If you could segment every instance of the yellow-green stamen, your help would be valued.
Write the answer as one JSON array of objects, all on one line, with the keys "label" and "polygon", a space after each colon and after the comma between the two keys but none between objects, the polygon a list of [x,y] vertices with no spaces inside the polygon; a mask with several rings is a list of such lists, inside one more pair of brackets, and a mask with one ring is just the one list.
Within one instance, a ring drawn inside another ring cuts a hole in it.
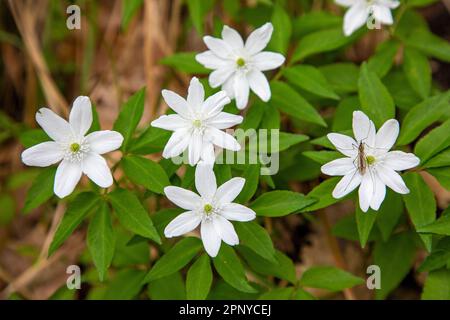
[{"label": "yellow-green stamen", "polygon": [[204,212],[208,215],[212,213],[213,209],[213,208],[210,204],[206,204],[204,207]]},{"label": "yellow-green stamen", "polygon": [[75,153],[79,151],[80,149],[80,144],[76,143],[72,143],[70,146],[70,148],[71,152]]},{"label": "yellow-green stamen", "polygon": [[366,160],[369,165],[372,165],[375,161],[375,157],[370,155],[366,157]]},{"label": "yellow-green stamen", "polygon": [[193,121],[193,125],[198,128],[200,128],[202,124],[201,120],[197,120],[199,119]]},{"label": "yellow-green stamen", "polygon": [[245,60],[242,58],[238,58],[236,62],[239,67],[241,67],[245,66]]}]

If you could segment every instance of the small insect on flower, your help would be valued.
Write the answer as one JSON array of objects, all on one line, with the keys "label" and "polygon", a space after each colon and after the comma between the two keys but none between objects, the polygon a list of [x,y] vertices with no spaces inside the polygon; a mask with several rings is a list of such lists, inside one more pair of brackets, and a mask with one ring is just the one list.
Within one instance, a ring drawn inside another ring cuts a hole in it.
[{"label": "small insect on flower", "polygon": [[178,216],[168,224],[164,231],[165,236],[168,238],[179,236],[192,231],[200,224],[201,226],[200,233],[205,250],[212,257],[216,256],[220,248],[222,240],[229,245],[233,246],[239,243],[238,237],[232,224],[229,220],[239,221],[243,222],[255,219],[256,215],[254,211],[240,204],[232,203],[242,190],[245,183],[245,179],[236,177],[217,187],[216,178],[210,165],[201,162],[197,165],[195,173],[195,186],[200,195],[188,190],[177,187],[171,186],[165,188],[164,193],[170,201],[187,211]]},{"label": "small insect on flower", "polygon": [[335,0],[336,3],[349,8],[344,17],[343,31],[346,36],[350,36],[353,32],[368,22],[368,20],[371,14],[376,21],[386,25],[390,25],[393,24],[393,18],[390,10],[397,8],[400,4],[400,1],[390,0]]},{"label": "small insect on flower", "polygon": [[261,51],[266,47],[272,36],[273,28],[272,23],[267,23],[262,26],[251,33],[245,43],[237,31],[225,25],[222,31],[222,39],[214,38],[206,35],[203,39],[209,50],[197,55],[196,60],[207,68],[215,70],[209,76],[210,86],[214,88],[222,86],[222,90],[225,90],[230,98],[236,98],[236,104],[239,109],[243,109],[247,106],[250,89],[259,97],[264,101],[270,100],[271,94],[269,84],[262,71],[266,71],[276,69],[284,63],[285,59],[283,55],[273,52]]},{"label": "small insect on flower", "polygon": [[29,166],[45,167],[60,162],[55,175],[54,192],[58,197],[63,198],[72,193],[80,178],[82,173],[86,174],[91,180],[101,187],[106,188],[112,185],[113,179],[109,168],[105,159],[100,155],[117,149],[121,146],[123,139],[122,135],[115,131],[97,131],[86,135],[92,123],[92,112],[90,98],[81,95],[74,101],[68,122],[47,108],[41,108],[36,114],[36,120],[47,134],[53,141],[44,142],[24,150],[22,154],[22,162]]},{"label": "small insect on flower", "polygon": [[343,176],[332,192],[333,198],[342,198],[359,186],[359,204],[362,211],[366,212],[370,206],[374,210],[378,210],[384,200],[387,186],[398,193],[405,194],[410,192],[397,172],[415,167],[420,163],[420,159],[413,154],[400,151],[389,151],[395,143],[399,133],[399,125],[397,120],[391,119],[385,122],[377,133],[374,124],[362,111],[354,111],[353,116],[353,131],[355,139],[338,133],[331,133],[326,136],[337,150],[348,157],[334,160],[322,166],[321,171],[325,174],[332,176]]},{"label": "small insect on flower", "polygon": [[225,149],[236,151],[240,150],[240,145],[233,136],[220,130],[230,128],[242,122],[242,116],[222,112],[224,106],[231,102],[225,92],[221,91],[211,96],[205,100],[203,86],[198,79],[194,77],[191,80],[186,100],[174,92],[167,90],[162,91],[163,98],[171,109],[178,114],[164,115],[153,121],[150,125],[174,132],[164,148],[163,157],[171,158],[179,155],[188,148],[189,164],[193,166],[201,160],[203,160],[211,164],[215,161],[214,145],[218,146]]}]

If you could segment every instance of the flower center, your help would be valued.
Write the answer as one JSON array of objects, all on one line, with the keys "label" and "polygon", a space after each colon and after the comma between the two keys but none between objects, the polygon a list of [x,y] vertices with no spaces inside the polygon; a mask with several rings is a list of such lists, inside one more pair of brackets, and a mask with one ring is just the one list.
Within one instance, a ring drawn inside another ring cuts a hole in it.
[{"label": "flower center", "polygon": [[376,160],[374,156],[368,155],[370,156],[366,156],[366,161],[368,165],[372,165],[375,161]]},{"label": "flower center", "polygon": [[208,216],[213,213],[213,206],[210,204],[205,204],[204,207],[204,211],[207,216]]},{"label": "flower center", "polygon": [[193,126],[197,128],[201,128],[202,124],[202,121],[197,119],[193,121]]},{"label": "flower center", "polygon": [[72,153],[77,153],[80,149],[81,145],[80,147],[80,144],[76,143],[72,143],[70,146],[70,149]]},{"label": "flower center", "polygon": [[244,59],[240,57],[240,59],[239,57],[236,61],[236,64],[240,67],[244,67],[245,65],[246,64]]}]

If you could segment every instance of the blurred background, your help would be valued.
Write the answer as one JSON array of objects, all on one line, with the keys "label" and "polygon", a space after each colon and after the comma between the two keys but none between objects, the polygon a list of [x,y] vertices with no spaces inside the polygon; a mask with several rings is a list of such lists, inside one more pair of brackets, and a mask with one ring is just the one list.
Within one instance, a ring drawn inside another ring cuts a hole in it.
[{"label": "blurred background", "polygon": [[[120,106],[131,94],[143,87],[147,87],[146,106],[141,125],[145,126],[156,116],[166,111],[160,96],[161,88],[168,88],[184,94],[190,78],[185,72],[176,71],[160,60],[177,52],[200,52],[206,50],[199,34],[217,34],[225,23],[246,34],[271,18],[271,0],[204,0],[209,8],[206,13],[188,9],[194,1],[172,0],[106,0],[100,1],[28,0],[0,0],[0,281],[0,297],[39,299],[73,297],[73,293],[57,291],[66,282],[65,266],[81,259],[85,253],[84,230],[78,230],[51,259],[44,259],[50,240],[47,236],[54,227],[53,215],[64,213],[64,206],[45,205],[26,214],[22,210],[27,190],[38,171],[34,169],[25,169],[20,160],[20,154],[23,148],[20,138],[22,133],[37,126],[34,118],[37,108],[47,106],[62,115],[66,115],[74,98],[80,95],[88,95],[96,106],[102,129],[111,129]],[[292,254],[302,242],[302,261],[298,261],[299,267],[333,261],[324,231],[296,228],[275,240],[279,249]],[[450,40],[450,1],[444,0],[418,10],[426,20],[432,32],[444,39]],[[341,53],[339,59],[359,63],[371,55],[379,42],[387,38],[385,30],[376,30],[369,33]],[[342,17],[344,9],[327,0],[296,0],[286,1],[294,20],[294,36],[302,32],[295,20],[307,11],[326,11]],[[408,276],[401,288],[394,293],[395,298],[419,298],[422,273]],[[344,247],[343,254],[349,269],[359,273],[366,254],[357,246],[347,243]],[[450,64],[432,60],[433,79],[441,88],[450,88]],[[65,10],[74,3],[81,9],[81,28],[71,30],[65,25],[69,15]],[[292,227],[299,224],[296,217],[288,218],[284,223]],[[449,194],[443,191],[441,201],[448,201]],[[340,218],[339,207],[331,219]],[[360,292],[358,298],[368,297],[368,293]],[[77,298],[84,298],[82,291]]]}]

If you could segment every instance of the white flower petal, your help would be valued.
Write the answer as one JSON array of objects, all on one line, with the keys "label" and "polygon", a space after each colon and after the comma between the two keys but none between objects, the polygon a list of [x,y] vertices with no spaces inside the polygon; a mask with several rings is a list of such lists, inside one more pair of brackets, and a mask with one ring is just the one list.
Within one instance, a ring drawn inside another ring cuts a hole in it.
[{"label": "white flower petal", "polygon": [[374,190],[374,182],[373,177],[370,173],[369,171],[363,175],[360,186],[358,191],[359,199],[359,203],[360,207],[363,212],[367,212],[368,209],[373,196]]},{"label": "white flower petal", "polygon": [[107,130],[97,131],[91,133],[86,136],[86,140],[89,145],[89,150],[98,154],[102,154],[113,151],[119,149],[122,144],[123,140],[123,136],[119,132]]},{"label": "white flower petal", "polygon": [[168,238],[176,237],[190,232],[196,228],[200,224],[201,220],[201,215],[193,211],[188,211],[179,215],[175,218],[168,224],[164,230],[164,235]]},{"label": "white flower petal", "polygon": [[235,30],[226,25],[225,25],[222,30],[221,34],[223,39],[229,46],[235,50],[240,50],[244,47],[244,43],[242,38],[239,33]]},{"label": "white flower petal", "polygon": [[270,40],[272,35],[273,29],[272,23],[268,22],[259,28],[254,30],[247,39],[245,43],[245,49],[249,55],[253,55],[259,52],[265,48]]},{"label": "white flower petal", "polygon": [[336,3],[342,6],[349,7],[356,3],[356,2],[360,0],[335,0]]},{"label": "white flower petal", "polygon": [[257,70],[251,70],[247,75],[248,81],[251,89],[259,98],[265,102],[269,101],[271,96],[271,91],[267,79],[261,71]]},{"label": "white flower petal", "polygon": [[323,165],[321,168],[322,173],[332,176],[342,176],[354,171],[355,170],[355,166],[354,161],[352,158],[340,158],[327,163],[327,164]]},{"label": "white flower petal", "polygon": [[224,90],[229,98],[231,99],[235,98],[234,84],[235,80],[237,74],[236,73],[234,74],[228,78],[228,79],[222,86],[222,90]]},{"label": "white flower petal", "polygon": [[375,144],[375,127],[372,121],[361,111],[353,111],[353,119],[352,123],[354,136],[357,142],[363,142],[372,148]]},{"label": "white flower petal", "polygon": [[190,82],[189,89],[188,87],[188,92],[187,101],[193,110],[199,110],[204,100],[204,96],[205,94],[203,85],[200,82],[197,77],[193,77]]},{"label": "white flower petal", "polygon": [[162,95],[165,101],[169,107],[181,116],[186,119],[190,119],[191,117],[191,111],[189,105],[186,100],[179,95],[172,91],[168,90],[162,90]]},{"label": "white flower petal", "polygon": [[71,128],[68,122],[56,114],[51,110],[47,108],[40,108],[36,114],[36,120],[46,133],[51,138],[56,141],[66,141],[72,134]]},{"label": "white flower petal", "polygon": [[409,189],[408,189],[400,175],[392,169],[388,167],[380,165],[378,166],[377,167],[377,173],[379,177],[382,181],[383,183],[394,191],[401,194],[405,194],[409,193]]},{"label": "white flower petal", "polygon": [[46,167],[58,162],[63,159],[64,153],[61,146],[57,142],[49,141],[38,144],[23,151],[21,157],[23,163],[29,166]]},{"label": "white flower petal", "polygon": [[177,206],[186,210],[196,210],[201,203],[201,199],[200,196],[193,192],[179,187],[172,186],[164,187],[164,193],[169,200]]},{"label": "white flower petal", "polygon": [[231,203],[239,194],[242,190],[244,186],[245,182],[245,179],[240,177],[236,177],[229,180],[223,184],[217,189],[215,197],[217,203],[225,205]]},{"label": "white flower petal", "polygon": [[215,94],[211,96],[206,99],[202,106],[202,111],[203,119],[208,119],[213,117],[220,113],[223,109],[225,105],[230,103],[231,101],[230,99],[227,95],[225,91],[220,91]]},{"label": "white flower petal", "polygon": [[229,203],[222,206],[220,214],[225,218],[229,220],[245,222],[250,221],[256,218],[256,213],[252,210],[240,204],[233,203]]},{"label": "white flower petal", "polygon": [[347,36],[351,35],[354,31],[358,29],[362,26],[367,22],[368,14],[368,10],[366,5],[364,1],[360,1],[355,4],[351,6],[349,10],[345,13],[344,20],[344,34]]},{"label": "white flower petal", "polygon": [[204,138],[203,145],[201,156],[202,162],[203,160],[206,164],[213,165],[215,161],[215,157],[214,146],[211,142],[207,141]]},{"label": "white flower petal", "polygon": [[377,133],[376,132],[376,136],[375,147],[378,149],[382,149],[387,152],[394,144],[398,136],[399,132],[399,125],[398,121],[394,119],[390,119],[384,123]]},{"label": "white flower petal", "polygon": [[230,222],[221,216],[217,214],[212,220],[214,227],[216,231],[219,235],[222,240],[229,245],[233,246],[239,244],[239,240],[235,230],[231,222]]},{"label": "white flower petal", "polygon": [[386,154],[382,159],[383,165],[388,167],[394,170],[399,171],[406,170],[415,167],[420,164],[420,159],[412,153],[407,153],[400,151],[391,151]]},{"label": "white flower petal", "polygon": [[400,2],[395,0],[378,0],[378,4],[379,3],[392,9],[393,9],[397,8],[400,4]]},{"label": "white flower petal", "polygon": [[201,224],[201,236],[204,247],[209,256],[213,257],[217,256],[218,253],[220,248],[221,243],[221,239],[214,226],[211,220],[203,220]]},{"label": "white flower petal", "polygon": [[345,196],[354,190],[361,182],[361,176],[356,169],[354,171],[344,176],[337,184],[334,189],[332,193],[332,196],[337,199],[341,198]]},{"label": "white flower petal", "polygon": [[73,106],[70,113],[69,118],[69,123],[74,133],[79,136],[84,136],[91,126],[92,122],[92,108],[90,99],[86,96],[80,96],[73,102]]},{"label": "white flower petal", "polygon": [[373,14],[376,20],[377,21],[381,22],[383,24],[389,25],[393,24],[393,18],[389,7],[388,7],[381,5],[374,4],[371,8],[373,10]]},{"label": "white flower petal", "polygon": [[220,112],[219,114],[212,118],[207,121],[207,124],[214,127],[218,129],[226,129],[234,126],[243,122],[243,117],[239,115],[236,115],[224,112]]},{"label": "white flower petal", "polygon": [[175,131],[179,129],[185,128],[189,126],[191,126],[191,122],[183,118],[177,114],[172,114],[168,115],[163,115],[156,119],[151,122],[151,126],[171,131]]},{"label": "white flower petal", "polygon": [[375,181],[374,187],[374,191],[373,196],[370,203],[370,207],[375,211],[379,210],[380,207],[385,197],[386,193],[386,187],[385,185],[378,176],[376,173],[374,176],[374,183]]},{"label": "white flower petal", "polygon": [[200,159],[202,148],[203,138],[201,133],[197,130],[195,130],[192,135],[190,140],[189,147],[189,151],[188,155],[189,163],[192,166],[196,165],[197,163]]},{"label": "white flower petal", "polygon": [[188,148],[192,135],[191,130],[183,129],[179,129],[172,134],[167,143],[163,151],[162,156],[167,159],[180,155],[182,152]]},{"label": "white flower petal", "polygon": [[54,192],[59,198],[63,198],[71,194],[79,181],[81,177],[82,172],[81,168],[81,164],[78,162],[72,162],[67,160],[63,160],[59,165],[56,172],[54,186]]},{"label": "white flower petal", "polygon": [[209,36],[204,36],[203,39],[207,47],[216,55],[221,58],[225,59],[229,59],[231,56],[232,52],[231,48],[224,40],[216,38]]},{"label": "white flower petal", "polygon": [[92,181],[102,188],[106,188],[110,187],[113,183],[113,178],[111,172],[105,159],[101,156],[92,152],[85,155],[81,164],[82,169],[83,173],[87,175]]},{"label": "white flower petal", "polygon": [[272,70],[277,68],[283,64],[285,60],[285,58],[282,54],[273,52],[261,52],[253,56],[251,62],[254,67],[259,70],[262,71]]},{"label": "white flower petal", "polygon": [[211,69],[218,69],[225,66],[230,64],[230,61],[226,60],[223,59],[214,54],[212,51],[208,50],[208,51],[203,52],[196,55],[196,60],[206,68]]},{"label": "white flower petal", "polygon": [[249,83],[247,78],[244,73],[237,73],[234,78],[234,84],[233,82],[234,90],[234,94],[236,101],[237,108],[241,110],[245,108],[247,106],[249,95]]},{"label": "white flower petal", "polygon": [[232,76],[236,69],[227,65],[215,70],[210,74],[209,79],[209,83],[212,88],[215,88],[221,85],[228,80],[230,76]]},{"label": "white flower petal", "polygon": [[354,139],[348,136],[342,134],[336,133],[328,133],[327,137],[331,143],[335,146],[338,151],[347,156],[352,157],[356,156],[356,155],[358,151],[358,146]]},{"label": "white flower petal", "polygon": [[195,175],[195,185],[197,190],[203,199],[207,201],[211,201],[214,196],[216,192],[217,188],[216,178],[214,173],[213,168],[210,164],[204,163],[199,163],[196,168]]},{"label": "white flower petal", "polygon": [[205,135],[209,140],[211,142],[215,145],[216,145],[224,149],[226,149],[234,151],[239,151],[241,147],[235,138],[229,134],[218,129],[214,127],[208,127],[205,131]]}]

